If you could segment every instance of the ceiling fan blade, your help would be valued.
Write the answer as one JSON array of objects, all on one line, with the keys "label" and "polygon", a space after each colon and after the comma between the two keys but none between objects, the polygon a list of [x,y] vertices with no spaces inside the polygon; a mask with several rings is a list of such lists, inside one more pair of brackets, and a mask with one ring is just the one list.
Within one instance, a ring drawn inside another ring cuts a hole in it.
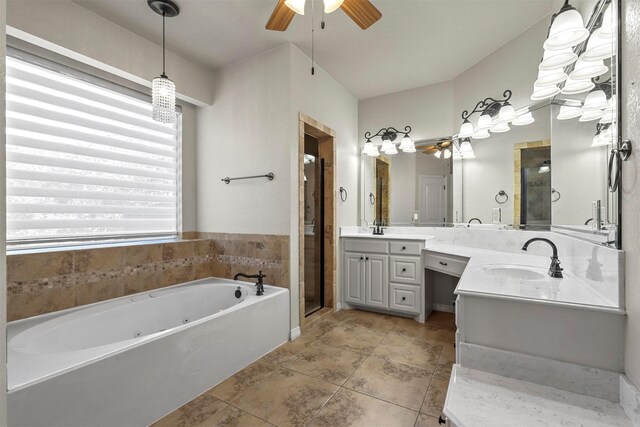
[{"label": "ceiling fan blade", "polygon": [[446,148],[450,146],[452,142],[450,141],[445,141],[439,144],[440,145],[444,148]]},{"label": "ceiling fan blade", "polygon": [[285,31],[288,27],[290,23],[295,15],[295,12],[285,5],[285,0],[279,0],[278,3],[274,9],[271,16],[266,24],[265,28],[269,30],[280,31]]},{"label": "ceiling fan blade", "polygon": [[360,28],[364,30],[368,28],[380,19],[382,16],[381,12],[368,0],[344,0],[341,6],[341,8]]},{"label": "ceiling fan blade", "polygon": [[423,153],[428,154],[432,154],[438,151],[438,149],[434,146],[430,146],[432,147],[427,147],[424,151],[423,149]]}]

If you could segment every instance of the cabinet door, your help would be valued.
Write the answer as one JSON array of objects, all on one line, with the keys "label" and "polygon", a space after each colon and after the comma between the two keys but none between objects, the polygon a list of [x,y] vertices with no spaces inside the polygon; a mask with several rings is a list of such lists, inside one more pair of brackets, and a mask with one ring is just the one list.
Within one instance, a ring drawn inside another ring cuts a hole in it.
[{"label": "cabinet door", "polygon": [[345,253],[344,260],[344,283],[345,301],[348,302],[364,304],[365,302],[364,275],[364,265],[365,263],[363,254]]},{"label": "cabinet door", "polygon": [[365,262],[365,301],[368,306],[383,308],[388,308],[388,256],[374,255],[366,255]]}]

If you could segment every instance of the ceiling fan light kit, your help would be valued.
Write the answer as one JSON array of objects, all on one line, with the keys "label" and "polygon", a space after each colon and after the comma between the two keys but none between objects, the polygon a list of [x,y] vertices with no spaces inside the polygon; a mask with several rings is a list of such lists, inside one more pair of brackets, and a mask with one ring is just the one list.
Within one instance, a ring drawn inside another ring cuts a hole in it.
[{"label": "ceiling fan light kit", "polygon": [[[338,9],[343,11],[363,30],[368,28],[380,19],[382,16],[381,12],[368,0],[323,0],[325,13],[331,13]],[[288,27],[296,14],[304,15],[304,11],[306,0],[278,0],[278,1],[265,27],[266,29],[276,31],[285,31]]]}]

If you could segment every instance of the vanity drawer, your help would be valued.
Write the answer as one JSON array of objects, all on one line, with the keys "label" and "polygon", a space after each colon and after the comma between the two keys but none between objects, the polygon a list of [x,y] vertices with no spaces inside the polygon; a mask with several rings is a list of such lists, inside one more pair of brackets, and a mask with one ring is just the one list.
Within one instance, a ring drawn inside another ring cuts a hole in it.
[{"label": "vanity drawer", "polygon": [[393,241],[389,243],[390,249],[390,253],[396,255],[414,255],[419,256],[424,246],[424,242],[414,241]]},{"label": "vanity drawer", "polygon": [[461,258],[456,258],[452,256],[438,254],[431,252],[425,252],[424,259],[424,268],[426,268],[445,273],[453,276],[460,277],[466,266],[469,259]]},{"label": "vanity drawer", "polygon": [[369,239],[363,238],[357,238],[353,239],[344,239],[343,244],[343,250],[348,252],[367,253],[381,253],[385,254],[388,253],[388,245],[389,245],[387,241],[379,240],[373,238]]},{"label": "vanity drawer", "polygon": [[421,259],[418,257],[390,257],[390,281],[395,282],[415,284],[421,284],[421,276],[423,273],[421,267]]},{"label": "vanity drawer", "polygon": [[389,309],[402,312],[419,314],[421,309],[420,299],[420,287],[410,285],[390,283],[389,286],[390,297],[389,295]]}]

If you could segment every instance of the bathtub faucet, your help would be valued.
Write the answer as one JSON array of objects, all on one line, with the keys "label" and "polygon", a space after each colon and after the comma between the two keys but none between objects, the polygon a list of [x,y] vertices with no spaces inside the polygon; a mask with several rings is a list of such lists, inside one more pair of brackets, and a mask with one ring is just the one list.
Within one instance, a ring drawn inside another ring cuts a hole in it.
[{"label": "bathtub faucet", "polygon": [[262,273],[261,269],[258,274],[250,275],[249,275],[242,273],[238,273],[234,276],[234,280],[238,280],[239,277],[242,277],[250,279],[257,279],[256,288],[256,295],[260,296],[264,294],[264,286],[263,279],[267,276],[263,274]]}]

